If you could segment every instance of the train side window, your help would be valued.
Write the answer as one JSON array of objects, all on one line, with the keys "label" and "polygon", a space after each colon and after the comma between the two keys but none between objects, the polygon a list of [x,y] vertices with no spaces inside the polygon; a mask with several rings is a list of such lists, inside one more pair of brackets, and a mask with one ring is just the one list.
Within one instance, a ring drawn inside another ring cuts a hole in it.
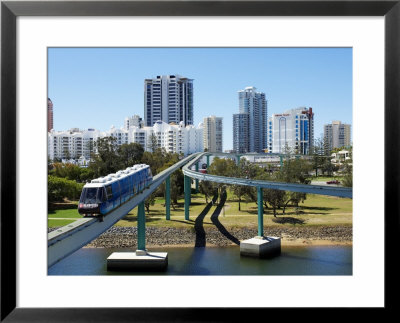
[{"label": "train side window", "polygon": [[106,198],[105,192],[103,187],[99,187],[97,194],[97,198],[99,202],[103,202],[107,199]]},{"label": "train side window", "polygon": [[107,198],[108,200],[112,199],[113,193],[112,194],[112,189],[111,185],[107,186],[106,185]]},{"label": "train side window", "polygon": [[102,197],[101,202],[103,202],[107,201],[107,192],[105,187],[103,187],[101,188],[102,192]]}]

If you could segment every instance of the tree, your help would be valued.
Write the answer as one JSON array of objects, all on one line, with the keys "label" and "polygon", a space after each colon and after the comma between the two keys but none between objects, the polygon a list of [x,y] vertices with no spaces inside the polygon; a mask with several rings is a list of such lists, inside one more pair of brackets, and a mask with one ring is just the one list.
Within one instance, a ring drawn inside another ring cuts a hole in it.
[{"label": "tree", "polygon": [[172,203],[173,208],[175,209],[175,205],[179,204],[178,203],[178,198],[183,194],[184,190],[184,175],[181,169],[180,169],[176,171],[171,175],[170,185],[171,183],[170,190],[170,195]]},{"label": "tree", "polygon": [[95,178],[95,174],[93,170],[94,169],[88,168],[81,168],[80,178],[80,182],[87,182]]},{"label": "tree", "polygon": [[274,189],[263,189],[263,199],[269,203],[273,210],[273,214],[275,218],[277,214],[276,211],[279,207],[283,205],[285,197],[285,191]]},{"label": "tree", "polygon": [[156,190],[152,193],[151,193],[149,197],[145,200],[144,205],[146,209],[147,212],[150,212],[150,206],[153,206],[155,203],[155,199],[157,194],[157,190]]},{"label": "tree", "polygon": [[338,167],[332,163],[330,158],[326,158],[322,166],[322,171],[324,175],[325,173],[329,176],[332,176],[334,171],[337,171],[338,169]]},{"label": "tree", "polygon": [[80,178],[83,170],[82,168],[77,165],[76,165],[69,163],[60,163],[58,162],[53,164],[53,168],[49,171],[49,175],[56,176],[56,177],[65,178],[69,180],[74,180],[78,182],[82,181],[81,180]]},{"label": "tree", "polygon": [[315,169],[315,176],[318,176],[318,169],[322,169],[325,162],[324,152],[325,154],[325,145],[324,140],[322,137],[315,140],[312,150],[311,149],[312,161],[313,169]]},{"label": "tree", "polygon": [[282,213],[285,214],[286,207],[290,204],[288,203],[292,203],[293,206],[298,207],[299,203],[305,201],[307,196],[306,193],[296,192],[291,192],[287,191],[286,193],[285,191],[285,197],[283,198],[285,202],[284,202],[282,206],[283,208]]},{"label": "tree", "polygon": [[[213,161],[208,170],[208,173],[215,175],[223,176],[228,177],[234,177],[237,170],[236,164],[233,160],[229,159],[225,159],[216,157]],[[219,196],[221,199],[222,193],[226,191],[226,184],[222,183],[215,183],[213,184],[216,189]]]},{"label": "tree", "polygon": [[305,159],[295,159],[288,159],[284,161],[283,165],[278,172],[275,173],[275,179],[271,177],[273,179],[281,182],[294,183],[309,184],[310,182],[309,173],[311,169],[310,165]]},{"label": "tree", "polygon": [[352,165],[351,161],[346,161],[345,163],[344,172],[344,176],[342,181],[344,187],[352,187],[353,185],[353,181],[352,183],[353,178],[352,169]]},{"label": "tree", "polygon": [[247,188],[246,186],[240,185],[232,185],[231,189],[233,194],[238,198],[238,210],[241,211],[241,207],[242,197],[246,194]]},{"label": "tree", "polygon": [[[265,173],[258,176],[257,179],[263,180],[284,182],[287,183],[293,183],[310,184],[309,174],[311,168],[310,164],[306,160],[298,158],[292,158],[289,154],[288,157],[284,162],[280,170],[272,174]],[[305,193],[291,192],[287,192],[282,190],[270,189],[264,189],[263,192],[264,205],[267,206],[267,202],[272,207],[274,216],[275,218],[277,214],[277,209],[283,207],[283,215],[290,202],[296,205],[307,198]]]},{"label": "tree", "polygon": [[153,133],[152,133],[149,138],[149,148],[151,152],[155,152],[159,147],[158,145],[158,141],[157,136]]},{"label": "tree", "polygon": [[128,144],[124,144],[122,145],[118,148],[118,152],[119,158],[121,159],[121,163],[126,169],[126,167],[130,167],[141,162],[143,156],[144,150],[142,146],[138,143],[132,143]]},{"label": "tree", "polygon": [[94,154],[89,166],[93,171],[96,177],[105,176],[111,173],[114,173],[120,169],[124,168],[119,157],[118,152],[118,147],[116,143],[116,138],[111,136],[109,137],[100,138],[95,142],[95,146],[97,150],[97,154]]},{"label": "tree", "polygon": [[[262,173],[262,169],[256,165],[251,163],[245,159],[241,159],[238,166],[234,170],[234,175],[235,177],[251,179],[252,178],[257,178],[258,174]],[[241,211],[241,205],[242,197],[249,196],[253,199],[255,195],[251,187],[247,186],[239,185],[232,185],[231,188],[232,193],[238,198],[238,210]]]},{"label": "tree", "polygon": [[48,203],[54,202],[63,201],[64,197],[71,200],[75,200],[78,199],[83,188],[83,184],[77,183],[74,181],[50,175],[48,175]]},{"label": "tree", "polygon": [[208,199],[213,197],[214,196],[216,192],[216,188],[211,181],[200,181],[199,184],[199,192],[205,196],[206,202],[208,205]]}]

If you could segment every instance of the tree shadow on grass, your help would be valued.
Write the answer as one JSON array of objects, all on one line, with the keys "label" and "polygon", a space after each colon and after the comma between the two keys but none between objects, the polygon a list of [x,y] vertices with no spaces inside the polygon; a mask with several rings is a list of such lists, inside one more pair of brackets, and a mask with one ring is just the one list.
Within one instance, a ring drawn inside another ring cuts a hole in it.
[{"label": "tree shadow on grass", "polygon": [[196,234],[195,247],[205,247],[206,245],[206,236],[205,231],[203,225],[203,221],[205,217],[217,199],[217,195],[215,195],[210,203],[208,203],[201,213],[198,216],[195,221],[194,229]]},{"label": "tree shadow on grass", "polygon": [[193,206],[204,205],[204,202],[197,202],[191,201],[190,205]]},{"label": "tree shadow on grass", "polygon": [[188,220],[171,220],[173,219],[169,220],[172,222],[176,222],[181,223],[194,225],[195,223],[195,221],[190,219]]},{"label": "tree shadow on grass", "polygon": [[[128,217],[128,215],[124,217],[120,220],[123,220],[129,222],[137,222],[138,218],[137,215],[129,215]],[[159,221],[159,218],[146,217],[146,223],[154,222]]]},{"label": "tree shadow on grass", "polygon": [[215,210],[211,216],[211,219],[213,223],[222,234],[227,238],[237,245],[240,245],[240,241],[235,237],[231,234],[229,232],[220,222],[218,218],[225,203],[227,196],[226,192],[224,192],[221,197],[220,202]]},{"label": "tree shadow on grass", "polygon": [[[327,211],[331,211],[337,209],[339,208],[332,207],[328,207],[316,206],[318,207],[310,206],[301,206],[301,210],[310,210]],[[307,211],[306,213],[308,213]]]},{"label": "tree shadow on grass", "polygon": [[276,217],[278,218],[273,218],[272,221],[276,223],[283,224],[290,224],[297,225],[295,224],[303,225],[305,222],[305,220],[300,219],[292,217]]}]

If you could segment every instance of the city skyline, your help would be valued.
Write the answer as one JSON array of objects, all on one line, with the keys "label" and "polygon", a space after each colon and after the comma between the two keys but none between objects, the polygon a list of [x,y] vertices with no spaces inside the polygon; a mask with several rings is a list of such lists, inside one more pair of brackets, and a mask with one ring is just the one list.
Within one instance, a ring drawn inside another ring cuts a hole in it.
[{"label": "city skyline", "polygon": [[238,111],[238,91],[252,85],[265,94],[268,104],[268,116],[302,106],[312,107],[315,114],[315,138],[319,138],[323,133],[323,125],[336,120],[352,124],[352,48],[346,48],[49,48],[48,73],[48,96],[54,104],[54,130],[65,130],[76,127],[82,129],[95,128],[102,131],[110,129],[112,125],[119,127],[123,126],[125,118],[136,114],[144,118],[144,80],[159,75],[183,75],[194,80],[194,97],[193,102],[194,125],[198,125],[206,116],[213,115],[223,118],[224,125],[223,142],[223,150],[232,149],[232,115]]}]

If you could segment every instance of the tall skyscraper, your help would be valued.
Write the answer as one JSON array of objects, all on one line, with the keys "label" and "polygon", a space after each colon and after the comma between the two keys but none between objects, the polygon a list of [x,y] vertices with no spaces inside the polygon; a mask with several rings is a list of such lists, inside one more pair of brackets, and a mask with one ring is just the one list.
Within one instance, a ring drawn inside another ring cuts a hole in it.
[{"label": "tall skyscraper", "polygon": [[223,141],[222,140],[222,133],[223,129],[222,124],[222,117],[210,116],[203,119],[203,145],[205,150],[206,148],[208,152],[222,152]]},{"label": "tall skyscraper", "polygon": [[342,124],[341,121],[334,121],[330,124],[324,124],[324,142],[325,154],[330,154],[331,150],[335,148],[338,148],[346,146],[350,146],[351,142],[351,124]]},{"label": "tall skyscraper", "polygon": [[[233,128],[234,136],[234,150],[238,151],[249,152],[263,152],[266,147],[267,149],[267,102],[265,97],[265,93],[257,92],[255,87],[246,87],[245,89],[238,92],[239,98],[239,114],[234,114],[234,130]],[[242,139],[242,131],[246,130],[247,128],[248,134],[244,134]],[[248,124],[244,126],[243,122],[247,119]],[[247,118],[242,115],[247,114]],[[239,128],[235,128],[236,124]],[[235,146],[239,148],[236,150]]]},{"label": "tall skyscraper", "polygon": [[286,148],[289,148],[292,152],[302,154],[309,154],[312,150],[314,139],[314,114],[311,108],[300,107],[300,108],[289,110],[281,114],[273,114],[268,123],[268,152],[273,153],[285,153]]},{"label": "tall skyscraper", "polygon": [[237,153],[249,153],[249,114],[245,113],[233,114],[233,150]]},{"label": "tall skyscraper", "polygon": [[144,116],[145,126],[153,126],[155,122],[160,121],[167,123],[173,123],[178,124],[183,120],[184,126],[193,124],[193,80],[179,75],[164,75],[151,79],[145,79],[144,84]]},{"label": "tall skyscraper", "polygon": [[53,104],[49,97],[48,99],[48,108],[47,121],[48,119],[47,126],[47,131],[50,132],[53,128]]}]

